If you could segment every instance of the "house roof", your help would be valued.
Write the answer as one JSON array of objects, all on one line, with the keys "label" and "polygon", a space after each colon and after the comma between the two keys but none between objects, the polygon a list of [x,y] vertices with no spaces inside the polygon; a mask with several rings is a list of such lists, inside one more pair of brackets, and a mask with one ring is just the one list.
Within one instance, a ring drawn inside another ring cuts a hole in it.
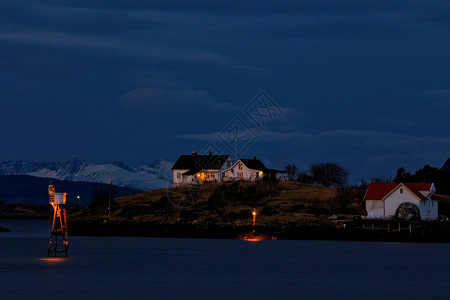
[{"label": "house roof", "polygon": [[[204,169],[220,169],[227,159],[228,159],[229,155],[181,155],[175,163],[171,169],[174,170],[189,170],[189,172],[196,172],[191,174],[191,175],[196,173]],[[189,174],[184,173],[188,176]]]},{"label": "house roof", "polygon": [[267,171],[267,169],[266,167],[260,160],[256,159],[240,159],[240,160],[247,168],[255,170],[263,171]]},{"label": "house roof", "polygon": [[251,159],[240,159],[230,168],[226,170],[228,170],[234,167],[239,161],[241,162],[249,169],[266,172],[270,172],[285,173],[285,171],[274,169],[268,168],[259,160],[255,158]]},{"label": "house roof", "polygon": [[365,196],[365,199],[374,200],[382,200],[395,189],[399,186],[402,185],[409,189],[412,193],[422,200],[426,200],[426,197],[419,192],[422,191],[426,191],[430,192],[432,188],[433,183],[370,183]]}]

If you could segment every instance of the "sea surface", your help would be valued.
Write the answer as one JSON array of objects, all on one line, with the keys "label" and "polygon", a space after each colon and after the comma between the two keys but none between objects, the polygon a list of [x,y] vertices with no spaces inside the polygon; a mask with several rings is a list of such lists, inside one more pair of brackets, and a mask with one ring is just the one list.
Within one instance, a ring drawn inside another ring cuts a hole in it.
[{"label": "sea surface", "polygon": [[141,238],[109,237],[69,237],[69,257],[51,258],[46,257],[51,224],[43,221],[0,220],[0,225],[11,229],[11,233],[0,233],[0,299],[197,299],[429,299],[450,299],[450,244],[429,244],[329,241],[285,241],[281,240],[252,242],[240,240]]}]

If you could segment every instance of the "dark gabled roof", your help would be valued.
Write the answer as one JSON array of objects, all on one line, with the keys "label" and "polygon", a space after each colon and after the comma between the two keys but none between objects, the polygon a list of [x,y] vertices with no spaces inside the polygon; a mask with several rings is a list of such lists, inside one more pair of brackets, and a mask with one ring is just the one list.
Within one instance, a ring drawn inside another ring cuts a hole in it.
[{"label": "dark gabled roof", "polygon": [[[204,169],[220,169],[227,159],[228,159],[229,155],[181,155],[175,163],[171,169],[173,170],[182,169],[186,169],[192,172],[196,171],[194,174]],[[187,175],[189,174],[184,174]]]},{"label": "dark gabled roof", "polygon": [[285,171],[275,169],[267,168],[260,160],[253,158],[255,159],[240,159],[240,160],[246,167],[250,169],[262,171],[267,172],[281,173],[285,173]]},{"label": "dark gabled roof", "polygon": [[250,169],[262,171],[266,171],[268,170],[266,167],[260,160],[256,159],[240,159],[240,160],[246,167]]}]

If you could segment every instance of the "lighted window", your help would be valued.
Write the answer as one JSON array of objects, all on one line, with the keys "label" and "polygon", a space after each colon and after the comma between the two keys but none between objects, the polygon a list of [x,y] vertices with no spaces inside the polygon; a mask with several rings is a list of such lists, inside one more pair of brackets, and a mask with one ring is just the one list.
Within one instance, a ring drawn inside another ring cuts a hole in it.
[{"label": "lighted window", "polygon": [[243,164],[241,163],[239,163],[238,169],[241,170],[243,169]]},{"label": "lighted window", "polygon": [[238,176],[239,178],[243,178],[243,172],[238,172]]}]

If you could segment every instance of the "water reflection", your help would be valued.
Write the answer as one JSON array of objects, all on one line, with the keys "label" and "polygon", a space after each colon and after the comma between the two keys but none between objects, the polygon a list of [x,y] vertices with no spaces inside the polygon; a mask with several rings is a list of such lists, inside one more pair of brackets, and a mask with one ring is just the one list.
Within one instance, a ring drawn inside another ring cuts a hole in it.
[{"label": "water reflection", "polygon": [[263,240],[276,240],[277,238],[273,236],[269,236],[262,234],[256,234],[252,232],[252,233],[245,234],[238,237],[238,239],[241,239],[247,241],[255,242]]},{"label": "water reflection", "polygon": [[43,258],[38,258],[36,259],[37,261],[42,262],[46,265],[57,265],[69,262],[71,261],[71,258],[67,257],[41,257]]}]

